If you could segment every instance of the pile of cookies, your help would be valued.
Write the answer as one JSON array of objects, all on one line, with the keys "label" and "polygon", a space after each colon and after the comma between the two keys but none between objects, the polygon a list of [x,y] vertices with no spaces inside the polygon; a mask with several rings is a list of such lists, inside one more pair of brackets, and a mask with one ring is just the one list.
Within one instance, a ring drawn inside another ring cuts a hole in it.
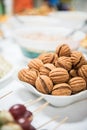
[{"label": "pile of cookies", "polygon": [[59,95],[63,96],[67,96],[78,93],[82,91],[87,89],[87,62],[85,58],[81,52],[76,51],[72,51],[67,44],[63,44],[59,46],[58,46],[53,54],[53,52],[51,52],[42,54],[38,57],[34,59],[32,59],[29,63],[27,68],[24,68],[18,72],[18,76],[19,80],[26,82],[30,84],[34,87],[40,92],[46,94],[54,95],[58,96]]}]

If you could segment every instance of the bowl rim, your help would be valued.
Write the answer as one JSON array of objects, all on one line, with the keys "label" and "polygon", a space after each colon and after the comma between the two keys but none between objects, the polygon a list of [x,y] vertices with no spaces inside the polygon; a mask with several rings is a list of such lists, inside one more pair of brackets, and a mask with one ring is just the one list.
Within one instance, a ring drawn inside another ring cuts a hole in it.
[{"label": "bowl rim", "polygon": [[[20,81],[22,84],[34,93],[40,95],[42,95],[44,97],[48,97],[56,99],[57,98],[65,98],[63,99],[72,98],[70,99],[75,98],[84,94],[87,93],[87,90],[84,90],[75,94],[67,96],[60,96],[59,94],[59,96],[47,94],[44,94],[40,92],[36,89],[35,88],[34,86],[30,84],[23,81]],[[33,90],[34,90],[34,91],[33,92]]]}]

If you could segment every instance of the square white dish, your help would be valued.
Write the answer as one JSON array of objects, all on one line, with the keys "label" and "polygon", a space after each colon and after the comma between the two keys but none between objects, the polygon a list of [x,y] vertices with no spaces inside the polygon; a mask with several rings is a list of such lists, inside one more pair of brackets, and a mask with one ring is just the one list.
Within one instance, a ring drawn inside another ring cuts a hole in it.
[{"label": "square white dish", "polygon": [[35,87],[34,87],[31,85],[25,82],[21,81],[20,82],[25,86],[25,88],[26,86],[29,91],[30,92],[31,92],[36,95],[41,96],[43,96],[43,100],[44,99],[52,105],[56,107],[62,107],[72,104],[76,102],[78,102],[85,99],[86,97],[87,99],[87,90],[80,92],[74,95],[68,96],[56,96],[44,94],[36,90]]}]

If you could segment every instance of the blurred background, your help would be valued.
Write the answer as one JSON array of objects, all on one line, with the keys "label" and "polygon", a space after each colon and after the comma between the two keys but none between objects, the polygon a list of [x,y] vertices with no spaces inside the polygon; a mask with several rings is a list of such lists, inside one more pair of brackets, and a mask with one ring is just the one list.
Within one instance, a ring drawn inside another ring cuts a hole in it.
[{"label": "blurred background", "polygon": [[20,14],[18,13],[22,14],[27,13],[33,14],[37,13],[35,11],[39,12],[40,14],[41,12],[45,14],[45,11],[58,10],[76,10],[83,11],[87,11],[87,0],[0,0],[0,14],[13,14],[17,13]]},{"label": "blurred background", "polygon": [[[38,56],[39,54],[44,52],[53,51],[57,45],[58,44],[62,42],[65,42],[70,45],[71,49],[79,49],[83,52],[86,53],[87,51],[84,49],[87,48],[87,0],[0,0],[0,31],[1,39],[3,39],[3,41],[8,40],[12,40],[12,44],[17,43],[16,45],[19,47],[22,52],[24,56],[26,56],[30,58],[34,58]],[[73,36],[70,36],[70,34],[74,29],[76,33],[75,32]],[[66,37],[69,36],[71,37]]]}]

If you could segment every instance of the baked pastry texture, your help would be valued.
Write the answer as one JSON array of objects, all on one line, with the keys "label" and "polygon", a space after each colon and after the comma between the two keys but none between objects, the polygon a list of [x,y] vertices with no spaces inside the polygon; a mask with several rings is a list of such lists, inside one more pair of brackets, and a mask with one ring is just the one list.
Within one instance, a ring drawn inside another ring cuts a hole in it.
[{"label": "baked pastry texture", "polygon": [[22,81],[26,82],[34,86],[35,86],[35,82],[37,78],[37,76],[38,76],[36,71],[29,69],[25,69],[27,68],[20,70],[18,74],[18,78]]},{"label": "baked pastry texture", "polygon": [[70,48],[67,44],[63,44],[59,46],[56,48],[56,54],[59,56],[57,57],[64,56],[70,56],[71,52]]},{"label": "baked pastry texture", "polygon": [[38,58],[45,64],[47,63],[51,63],[54,64],[56,59],[58,58],[56,54],[57,53],[50,52],[48,53],[41,54]]},{"label": "baked pastry texture", "polygon": [[69,73],[71,77],[76,77],[77,75],[77,70],[73,69],[71,69]]},{"label": "baked pastry texture", "polygon": [[52,81],[48,76],[44,75],[42,75],[38,76],[38,77],[35,84],[37,90],[41,92],[42,93],[46,94],[50,94],[52,90],[53,86],[53,82]]},{"label": "baked pastry texture", "polygon": [[86,64],[86,61],[84,57],[81,52],[75,51],[74,50],[71,54],[71,56],[72,64],[74,68],[78,68],[82,65]]},{"label": "baked pastry texture", "polygon": [[86,83],[87,81],[87,65],[82,65],[78,70],[78,75],[85,79]]},{"label": "baked pastry texture", "polygon": [[41,66],[39,71],[41,75],[45,75],[49,76],[49,72],[55,68],[56,68],[53,64],[49,63],[46,64],[45,63],[42,67]]},{"label": "baked pastry texture", "polygon": [[70,78],[69,84],[71,88],[72,92],[72,93],[76,93],[86,89],[86,81],[81,77],[75,77],[71,79]]},{"label": "baked pastry texture", "polygon": [[56,68],[51,71],[50,70],[49,76],[52,80],[54,84],[63,83],[67,82],[69,79],[69,75],[67,71],[68,70],[66,70],[63,68],[59,68],[61,67],[57,68]]},{"label": "baked pastry texture", "polygon": [[29,62],[28,67],[31,69],[39,70],[40,67],[43,66],[43,62],[38,58],[34,58],[36,59],[33,59]]},{"label": "baked pastry texture", "polygon": [[72,91],[71,90],[70,84],[69,86],[67,83],[60,83],[62,84],[58,84],[54,85],[53,89],[52,90],[52,95],[61,96],[67,96],[71,95]]},{"label": "baked pastry texture", "polygon": [[61,67],[69,71],[70,69],[71,71],[72,66],[72,62],[70,57],[67,57],[63,56],[61,57],[60,57],[56,60],[55,65],[57,67]]}]

